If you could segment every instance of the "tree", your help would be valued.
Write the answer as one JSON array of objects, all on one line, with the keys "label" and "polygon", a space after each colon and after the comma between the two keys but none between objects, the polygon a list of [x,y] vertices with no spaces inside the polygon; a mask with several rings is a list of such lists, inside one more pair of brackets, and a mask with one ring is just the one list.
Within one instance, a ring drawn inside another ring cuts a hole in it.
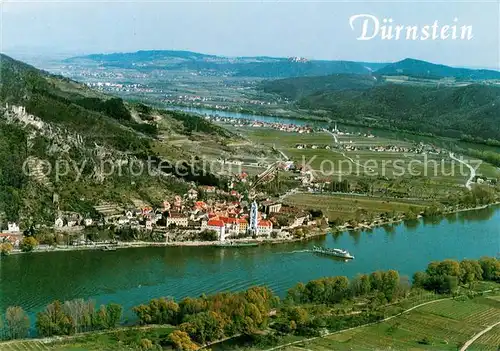
[{"label": "tree", "polygon": [[153,299],[146,305],[142,305],[134,307],[133,310],[136,314],[141,324],[177,324],[179,317],[180,308],[178,304],[174,301],[170,299],[164,298],[160,298],[158,299]]},{"label": "tree", "polygon": [[427,284],[429,277],[427,273],[418,271],[413,276],[413,285],[414,287],[425,288]]},{"label": "tree", "polygon": [[493,281],[500,282],[500,260],[494,258],[486,257],[482,257],[479,261],[479,263],[483,271],[483,275],[482,278],[487,281]]},{"label": "tree", "polygon": [[187,322],[180,325],[180,329],[188,334],[196,341],[203,344],[207,342],[218,340],[224,337],[224,331],[226,324],[225,320],[219,313],[212,311],[204,312],[191,316],[187,320]]},{"label": "tree", "polygon": [[38,245],[38,241],[33,237],[24,237],[20,245],[20,248],[22,252],[30,252],[34,250]]},{"label": "tree", "polygon": [[350,287],[352,296],[364,296],[368,294],[371,290],[371,288],[370,279],[368,275],[359,275],[350,281]]},{"label": "tree", "polygon": [[213,230],[204,230],[199,234],[200,240],[205,241],[217,241],[219,238],[217,232]]},{"label": "tree", "polygon": [[174,331],[168,335],[168,340],[177,351],[192,351],[197,350],[200,348],[194,343],[186,332],[180,330],[176,330]]},{"label": "tree", "polygon": [[454,260],[447,259],[439,262],[431,262],[428,267],[426,271],[429,275],[446,275],[460,277],[460,266],[458,261]]},{"label": "tree", "polygon": [[42,336],[65,335],[70,335],[74,333],[75,329],[74,324],[70,316],[64,311],[63,306],[60,301],[55,301],[48,305],[44,311],[38,313],[37,316],[36,325],[38,333]]},{"label": "tree", "polygon": [[179,305],[180,309],[180,317],[182,318],[189,315],[195,314],[209,310],[208,309],[208,302],[206,298],[204,297],[198,298],[194,298],[186,297],[181,301]]},{"label": "tree", "polygon": [[108,320],[107,321],[107,326],[108,328],[112,328],[116,327],[118,323],[119,323],[122,316],[123,308],[121,305],[115,303],[111,303],[106,306]]},{"label": "tree", "polygon": [[472,284],[474,281],[482,279],[483,271],[481,266],[478,261],[474,260],[464,260],[460,262],[460,282],[464,284]]},{"label": "tree", "polygon": [[0,244],[0,256],[6,256],[10,254],[12,252],[13,248],[12,244],[8,242],[6,242]]},{"label": "tree", "polygon": [[394,298],[395,293],[398,287],[399,287],[400,281],[399,273],[397,271],[393,270],[388,270],[390,271],[385,272],[383,276],[383,291],[387,300],[391,302]]},{"label": "tree", "polygon": [[107,312],[108,312],[105,305],[101,305],[97,311],[93,314],[92,319],[92,328],[95,330],[103,330],[107,329],[108,325],[108,316]]},{"label": "tree", "polygon": [[295,322],[297,326],[302,326],[309,322],[310,317],[308,311],[305,309],[301,307],[295,306],[296,307],[292,307],[285,312],[288,316],[288,319]]},{"label": "tree", "polygon": [[308,298],[306,294],[306,286],[301,282],[295,286],[289,289],[287,293],[287,300],[291,301],[295,303],[301,303],[305,302]]},{"label": "tree", "polygon": [[377,271],[370,274],[370,280],[371,290],[382,291],[384,282],[383,279],[384,279],[384,275],[382,271]]},{"label": "tree", "polygon": [[29,317],[25,311],[21,307],[17,306],[8,307],[5,314],[5,322],[7,330],[7,337],[10,339],[18,339],[27,337],[29,333],[30,323]]}]

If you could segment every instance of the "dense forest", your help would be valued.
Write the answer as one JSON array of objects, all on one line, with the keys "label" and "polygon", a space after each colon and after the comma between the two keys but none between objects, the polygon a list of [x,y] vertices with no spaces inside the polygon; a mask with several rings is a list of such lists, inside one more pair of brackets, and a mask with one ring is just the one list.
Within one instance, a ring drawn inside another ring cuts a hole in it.
[{"label": "dense forest", "polygon": [[300,100],[297,105],[302,108],[314,110],[323,109],[328,111],[328,116],[334,120],[350,122],[360,122],[365,124],[382,128],[399,129],[450,137],[458,138],[470,136],[484,140],[491,139],[500,139],[500,87],[476,84],[459,87],[423,87],[407,85],[385,84],[368,90],[358,91],[354,90],[313,94]]},{"label": "dense forest", "polygon": [[408,58],[401,61],[389,64],[379,69],[376,73],[382,75],[395,75],[399,76],[404,75],[412,77],[432,79],[438,79],[448,77],[452,77],[458,80],[477,80],[500,79],[500,72],[494,70],[458,68],[437,64],[415,59]]},{"label": "dense forest", "polygon": [[289,78],[276,80],[264,81],[257,87],[267,93],[275,93],[291,100],[297,100],[315,93],[320,92],[324,93],[329,92],[347,90],[362,90],[371,88],[383,81],[382,77],[367,75],[339,74],[325,76],[313,77]]},{"label": "dense forest", "polygon": [[428,135],[443,136],[478,142],[492,143],[500,138],[500,87],[486,84],[473,84],[461,86],[431,86],[404,84],[395,84],[386,82],[380,77],[372,77],[340,75],[322,77],[292,78],[265,82],[260,85],[260,89],[294,100],[297,108],[308,110],[315,114],[340,122],[397,130],[404,130]]}]

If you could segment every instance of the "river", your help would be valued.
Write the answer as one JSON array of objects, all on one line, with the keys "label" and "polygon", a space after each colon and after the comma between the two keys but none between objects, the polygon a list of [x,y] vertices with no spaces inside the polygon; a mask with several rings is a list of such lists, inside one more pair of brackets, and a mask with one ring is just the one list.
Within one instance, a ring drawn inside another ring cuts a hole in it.
[{"label": "river", "polygon": [[[338,127],[342,130],[352,133],[372,133],[379,137],[406,141],[418,143],[422,142],[426,144],[431,144],[448,149],[452,145],[456,145],[463,149],[467,149],[471,148],[480,150],[500,153],[500,147],[461,141],[449,138],[441,137],[426,136],[400,131],[392,131],[384,129],[380,129],[369,127],[346,125],[338,123]],[[225,118],[243,119],[263,122],[268,123],[274,123],[276,122],[285,124],[306,125],[315,126],[321,128],[331,128],[332,124],[321,120],[278,117],[248,114],[221,110],[215,110],[193,107],[173,106],[169,106],[168,109],[182,111],[207,116],[217,116]]]},{"label": "river", "polygon": [[[415,271],[423,270],[430,261],[451,258],[457,259],[496,256],[500,253],[500,206],[475,211],[463,212],[432,222],[417,221],[411,224],[398,224],[375,229],[370,232],[353,232],[336,235],[331,234],[313,241],[244,248],[182,247],[120,249],[116,251],[82,251],[23,254],[0,258],[0,311],[11,305],[20,305],[32,315],[54,299],[65,300],[80,298],[92,298],[98,303],[116,302],[125,306],[127,317],[132,317],[131,307],[155,297],[170,296],[177,298],[227,290],[235,291],[244,289],[250,286],[263,284],[268,286],[281,296],[294,284],[325,276],[344,275],[351,277],[381,269],[395,269],[410,277]],[[347,249],[356,257],[353,261],[345,262],[315,255],[307,251],[316,244]],[[304,120],[291,120],[226,112],[185,108],[186,111],[228,117],[291,123],[308,123]]]},{"label": "river", "polygon": [[[370,232],[348,232],[336,235],[330,234],[312,241],[244,248],[182,247],[120,249],[116,251],[88,251],[37,253],[14,255],[0,259],[0,311],[11,305],[19,305],[33,314],[54,299],[65,300],[77,298],[93,298],[98,303],[116,302],[126,306],[126,317],[132,317],[131,307],[155,297],[168,296],[179,298],[227,290],[238,291],[253,285],[265,284],[282,296],[294,284],[325,276],[344,275],[352,277],[359,273],[367,273],[377,270],[395,269],[410,277],[415,271],[423,270],[430,261],[450,258],[459,259],[498,255],[500,251],[500,207],[491,208],[455,214],[432,222],[417,221],[410,225],[401,224],[378,228]],[[317,244],[348,249],[356,257],[353,261],[345,262],[307,252],[312,246]]]}]

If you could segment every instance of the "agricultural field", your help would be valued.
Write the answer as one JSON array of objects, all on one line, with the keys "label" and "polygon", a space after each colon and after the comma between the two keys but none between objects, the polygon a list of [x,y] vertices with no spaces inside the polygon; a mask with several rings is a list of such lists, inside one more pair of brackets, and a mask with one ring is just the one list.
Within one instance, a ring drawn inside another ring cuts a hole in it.
[{"label": "agricultural field", "polygon": [[500,347],[500,325],[497,325],[496,327],[484,334],[475,341],[468,349],[470,351],[497,351]]},{"label": "agricultural field", "polygon": [[157,343],[166,338],[169,333],[174,329],[166,326],[157,326],[155,327],[129,328],[125,328],[99,333],[99,332],[62,338],[58,341],[50,342],[38,340],[29,340],[8,342],[0,344],[0,350],[5,351],[99,351],[103,350],[114,351],[141,350],[141,340],[147,339]]},{"label": "agricultural field", "polygon": [[412,207],[423,210],[429,203],[419,201],[415,201],[400,199],[396,200],[373,197],[348,195],[327,195],[303,193],[299,193],[286,197],[285,204],[291,205],[306,209],[321,209],[330,220],[337,218],[341,218],[346,220],[351,219],[356,219],[357,213],[362,212],[370,213],[375,215],[387,212],[404,213]]},{"label": "agricultural field", "polygon": [[[302,350],[320,351],[333,350],[388,350],[456,350],[460,346],[479,332],[499,320],[500,312],[500,302],[484,297],[479,297],[472,300],[446,300],[426,305],[382,323],[358,328],[302,343],[282,349],[283,351]],[[496,350],[500,338],[499,329],[495,329],[483,336],[471,345],[471,350]]]},{"label": "agricultural field", "polygon": [[[371,147],[388,146],[395,146],[411,149],[417,145],[408,141],[393,139],[385,136],[377,137],[368,137],[362,134],[342,135],[337,137],[339,144],[358,149],[343,151],[335,148],[334,138],[330,134],[323,132],[318,132],[307,134],[289,133],[269,128],[229,127],[229,129],[243,136],[256,145],[266,145],[280,150],[299,166],[306,165],[314,171],[317,177],[334,176],[344,177],[357,176],[398,178],[411,176],[420,178],[422,180],[438,183],[442,187],[463,187],[470,174],[468,168],[451,159],[447,153],[437,154],[418,154],[406,152],[373,151],[367,149]],[[478,174],[482,174],[488,177],[495,178],[499,175],[499,171],[493,166],[483,162],[478,170]],[[307,147],[302,149],[297,148],[297,144],[303,144]]]}]

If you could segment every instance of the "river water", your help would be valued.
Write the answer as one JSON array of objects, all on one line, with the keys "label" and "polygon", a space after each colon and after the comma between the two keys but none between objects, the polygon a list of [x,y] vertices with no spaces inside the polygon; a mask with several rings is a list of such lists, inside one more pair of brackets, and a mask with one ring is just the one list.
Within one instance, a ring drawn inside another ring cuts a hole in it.
[{"label": "river water", "polygon": [[[448,138],[439,138],[414,134],[400,131],[393,131],[362,126],[344,125],[338,122],[338,127],[343,131],[354,133],[373,133],[377,136],[391,139],[402,140],[418,143],[421,142],[428,144],[433,144],[440,147],[448,148],[453,144],[465,149],[471,148],[485,151],[500,152],[500,147],[481,144],[476,144],[468,142],[460,141]],[[277,123],[301,125],[307,125],[324,128],[331,128],[332,124],[325,121],[310,119],[303,119],[279,117],[256,115],[220,110],[215,110],[193,107],[169,106],[168,108],[172,110],[177,110],[207,116],[217,116],[225,118],[243,119],[263,122],[268,123]]]},{"label": "river water", "polygon": [[[344,275],[352,277],[359,273],[367,273],[381,269],[395,269],[410,277],[415,271],[424,270],[429,261],[450,258],[457,259],[472,258],[476,259],[486,255],[495,256],[500,253],[500,208],[496,207],[455,214],[433,222],[392,225],[375,229],[371,232],[348,232],[336,235],[330,234],[312,241],[243,248],[184,247],[120,249],[116,251],[84,251],[24,254],[5,257],[0,260],[0,311],[11,305],[19,305],[33,313],[55,299],[93,298],[98,303],[116,302],[124,305],[130,317],[130,307],[155,297],[168,296],[179,298],[227,290],[236,291],[258,284],[265,284],[282,296],[294,284],[325,276]],[[345,262],[314,254],[306,250],[317,244],[347,249],[356,257],[353,261]]]}]

